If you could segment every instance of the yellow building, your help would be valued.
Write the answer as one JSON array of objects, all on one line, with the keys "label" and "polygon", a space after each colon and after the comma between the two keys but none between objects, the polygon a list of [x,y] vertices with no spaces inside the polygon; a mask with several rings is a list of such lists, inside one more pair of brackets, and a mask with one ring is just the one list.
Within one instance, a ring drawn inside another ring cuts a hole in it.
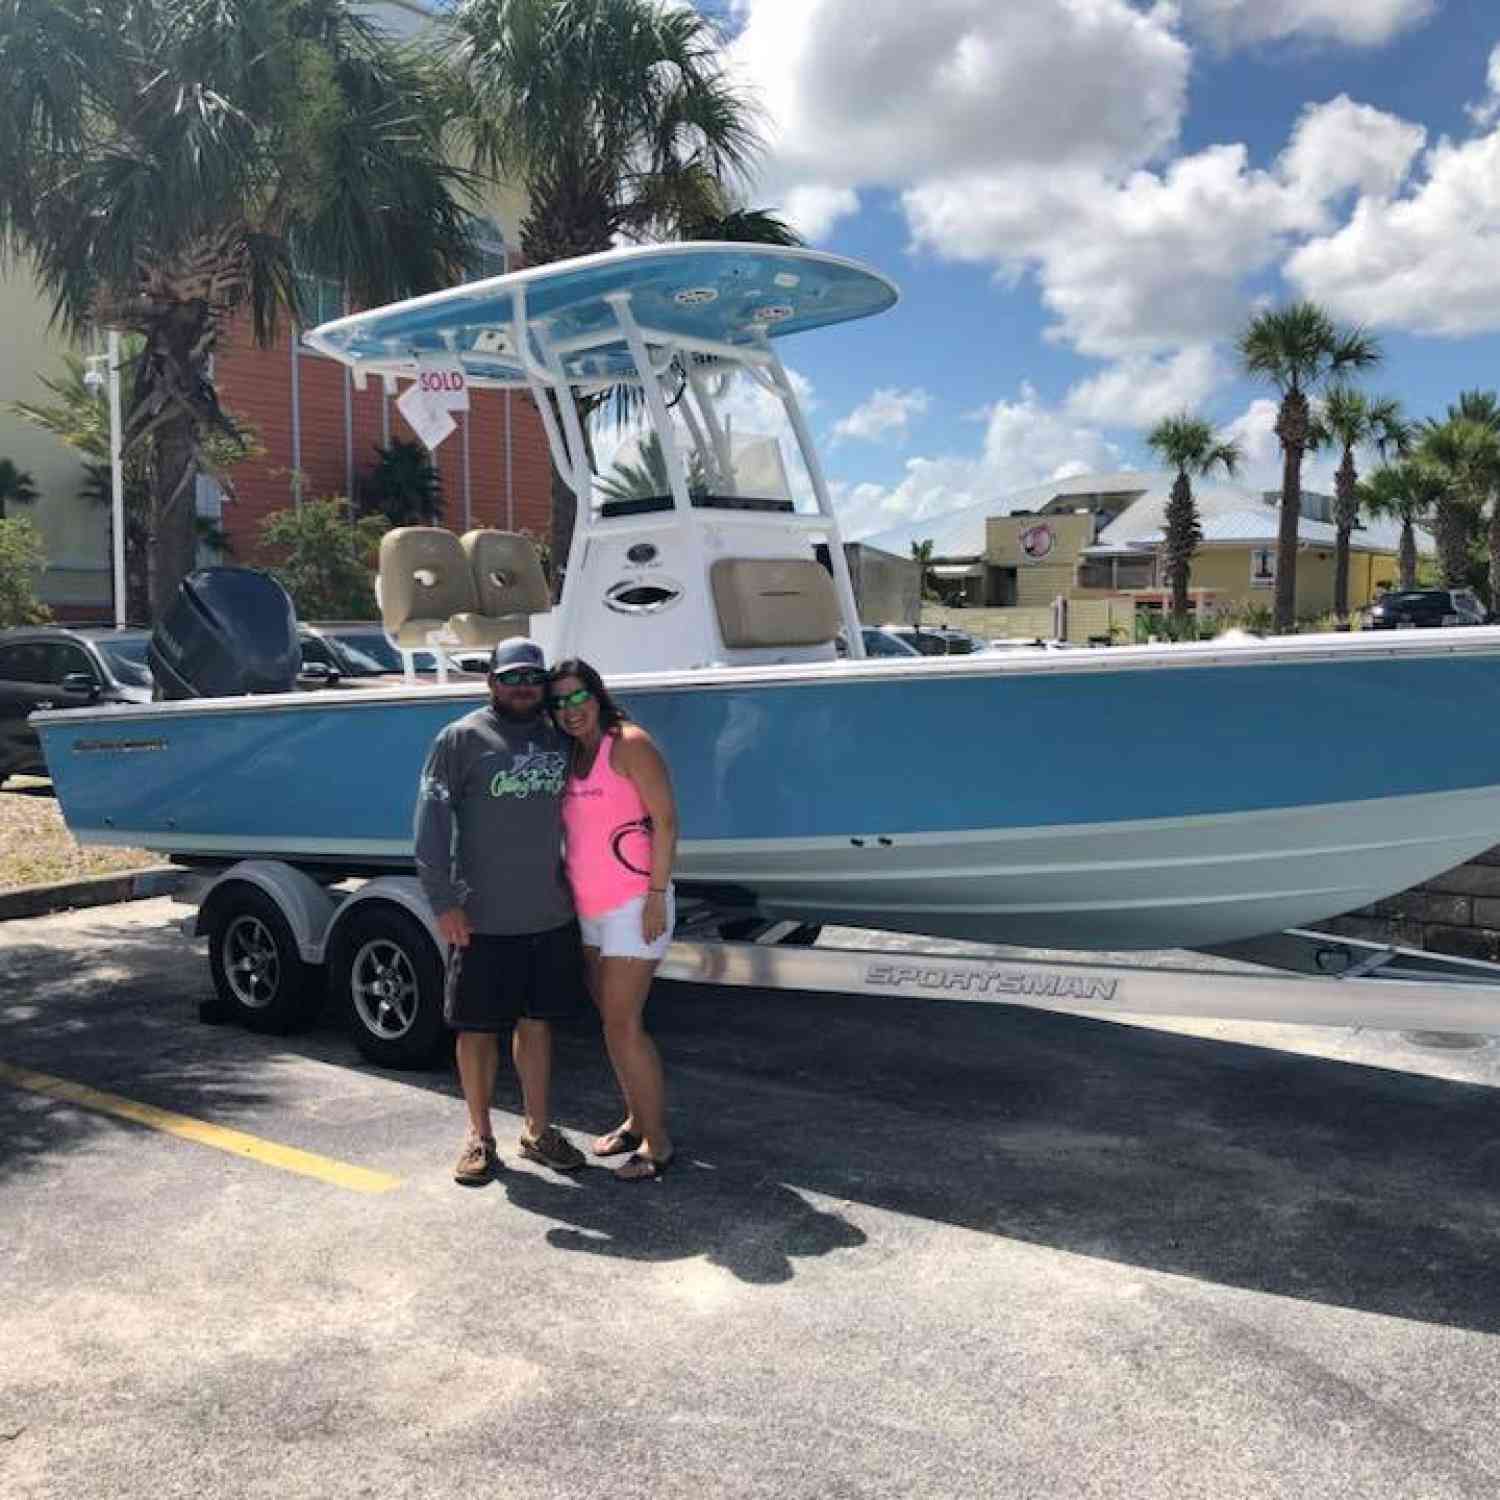
[{"label": "yellow building", "polygon": [[[913,542],[932,541],[933,581],[954,607],[985,611],[985,634],[1048,634],[1063,628],[1074,640],[1129,624],[1139,612],[1161,610],[1169,595],[1160,553],[1173,474],[1167,472],[1123,471],[1054,481],[1004,498],[876,534],[865,542],[904,555]],[[1191,564],[1189,587],[1194,609],[1221,611],[1273,604],[1278,552],[1279,494],[1201,480],[1193,485],[1204,538]],[[1300,619],[1326,614],[1333,608],[1335,532],[1329,495],[1304,492],[1295,609]],[[1351,537],[1350,606],[1357,610],[1398,577],[1399,525],[1363,518]],[[1431,538],[1417,532],[1418,555],[1432,555]]]}]

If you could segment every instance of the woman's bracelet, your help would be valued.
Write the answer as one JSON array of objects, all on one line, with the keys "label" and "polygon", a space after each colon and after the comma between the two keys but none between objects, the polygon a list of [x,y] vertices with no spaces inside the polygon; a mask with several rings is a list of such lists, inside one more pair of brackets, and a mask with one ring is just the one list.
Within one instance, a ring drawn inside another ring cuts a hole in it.
[{"label": "woman's bracelet", "polygon": [[664,887],[648,887],[648,893],[665,894],[668,888]]}]

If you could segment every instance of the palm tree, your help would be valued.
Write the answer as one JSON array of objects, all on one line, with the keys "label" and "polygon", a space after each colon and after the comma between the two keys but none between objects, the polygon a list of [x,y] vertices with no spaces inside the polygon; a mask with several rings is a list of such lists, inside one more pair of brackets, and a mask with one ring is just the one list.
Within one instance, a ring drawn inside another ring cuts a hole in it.
[{"label": "palm tree", "polygon": [[1500,481],[1500,433],[1483,423],[1458,414],[1452,407],[1445,421],[1431,419],[1421,426],[1418,452],[1445,480],[1443,491],[1433,510],[1440,569],[1444,586],[1457,587],[1469,582],[1470,547],[1485,506]]},{"label": "palm tree", "polygon": [[1161,421],[1147,436],[1146,444],[1177,470],[1165,514],[1164,561],[1172,592],[1171,613],[1180,626],[1185,621],[1189,607],[1188,584],[1192,559],[1203,537],[1192,492],[1190,475],[1205,477],[1218,467],[1231,477],[1237,469],[1242,455],[1237,442],[1219,439],[1210,425],[1185,411]]},{"label": "palm tree", "polygon": [[1399,550],[1400,588],[1408,590],[1416,587],[1417,558],[1415,540],[1415,525],[1428,520],[1447,488],[1447,479],[1433,464],[1416,458],[1404,458],[1396,463],[1379,467],[1357,485],[1357,503],[1370,514],[1399,520],[1401,527]]},{"label": "palm tree", "polygon": [[912,559],[918,563],[919,571],[919,587],[917,592],[916,617],[912,623],[919,623],[922,603],[925,598],[937,598],[937,590],[930,571],[933,563],[934,538],[927,538],[919,542],[914,539],[910,545]]},{"label": "palm tree", "polygon": [[[1500,610],[1500,475],[1492,466],[1487,483],[1488,523],[1488,569],[1491,610]],[[1448,409],[1448,417],[1473,422],[1486,432],[1500,436],[1500,399],[1495,392],[1476,389],[1460,393],[1458,401]]]},{"label": "palm tree", "polygon": [[[661,0],[464,0],[454,13],[455,61],[465,100],[466,126],[476,163],[524,189],[529,204],[519,227],[522,256],[531,265],[607,250],[620,240],[726,237],[795,244],[793,231],[773,215],[740,207],[728,184],[746,173],[760,145],[753,106],[726,74],[720,32],[698,9]],[[553,464],[553,551],[557,586],[567,563],[577,500]],[[586,417],[604,398],[595,397],[582,413]]]},{"label": "palm tree", "polygon": [[40,497],[30,472],[20,470],[10,459],[0,459],[0,520],[6,519],[6,506],[11,503],[32,504]]},{"label": "palm tree", "polygon": [[363,513],[382,513],[393,526],[440,524],[443,504],[441,476],[428,450],[422,443],[394,437],[387,446],[376,446],[377,463],[361,480],[359,486],[360,507]]},{"label": "palm tree", "polygon": [[[641,439],[637,456],[616,459],[609,473],[599,478],[595,488],[604,499],[623,500],[657,497],[670,494],[671,490],[665,455],[660,435],[652,429]],[[701,456],[695,452],[690,461],[687,484],[690,493],[703,493],[708,487]]]},{"label": "palm tree", "polygon": [[1399,401],[1392,398],[1372,399],[1342,380],[1329,387],[1313,424],[1319,443],[1335,443],[1343,453],[1335,478],[1334,517],[1336,532],[1334,590],[1334,609],[1341,626],[1347,626],[1349,616],[1348,593],[1351,536],[1358,517],[1358,474],[1354,458],[1355,448],[1365,445],[1375,446],[1383,462],[1389,450],[1404,456],[1411,442],[1412,428],[1402,417]]},{"label": "palm tree", "polygon": [[[113,497],[110,461],[110,420],[106,391],[88,372],[88,361],[66,353],[60,377],[38,376],[52,399],[46,402],[16,402],[9,409],[29,424],[47,432],[82,455],[85,478],[80,490],[83,497],[108,511]],[[122,455],[126,598],[126,618],[137,623],[151,620],[148,557],[153,486],[153,451],[150,444],[139,444]],[[203,443],[211,470],[224,474],[237,463],[264,455],[255,429],[230,412],[237,435],[231,440],[222,433],[208,435]],[[143,341],[135,337],[122,341],[120,377],[121,409],[128,412],[134,405],[133,381]],[[210,520],[194,516],[197,539],[222,545],[222,535]]]},{"label": "palm tree", "polygon": [[1275,629],[1283,633],[1293,630],[1295,618],[1295,576],[1301,505],[1301,467],[1314,433],[1308,395],[1339,376],[1377,364],[1382,356],[1377,340],[1360,329],[1340,329],[1321,307],[1306,301],[1258,314],[1243,330],[1237,344],[1244,373],[1268,380],[1282,396],[1275,429],[1284,456],[1275,599]]},{"label": "palm tree", "polygon": [[261,343],[273,339],[280,311],[302,312],[299,270],[340,279],[350,299],[369,305],[450,283],[470,259],[469,216],[459,200],[471,179],[444,157],[445,94],[433,64],[393,42],[352,0],[149,0],[99,5],[90,0],[0,0],[0,246],[30,262],[65,332],[109,325],[142,336],[124,445],[153,449],[152,606],[159,615],[194,560],[194,476],[209,463],[206,435],[235,432],[211,382],[211,354],[227,323],[244,314]]}]

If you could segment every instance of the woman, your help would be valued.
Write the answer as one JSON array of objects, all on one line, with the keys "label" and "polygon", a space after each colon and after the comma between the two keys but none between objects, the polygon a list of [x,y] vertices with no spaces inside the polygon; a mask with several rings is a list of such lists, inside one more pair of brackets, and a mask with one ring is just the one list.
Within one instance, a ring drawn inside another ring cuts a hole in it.
[{"label": "woman", "polygon": [[659,1180],[671,1164],[675,1152],[666,1126],[663,1074],[658,1052],[643,1026],[643,1011],[655,971],[670,942],[676,914],[670,877],[677,843],[677,813],[666,764],[648,733],[625,718],[594,667],[572,658],[552,668],[548,699],[560,728],[572,739],[570,771],[562,800],[567,872],[581,926],[586,978],[603,1023],[608,1052],[626,1104],[623,1123],[592,1143],[596,1156],[630,1155],[614,1174],[621,1181]]}]

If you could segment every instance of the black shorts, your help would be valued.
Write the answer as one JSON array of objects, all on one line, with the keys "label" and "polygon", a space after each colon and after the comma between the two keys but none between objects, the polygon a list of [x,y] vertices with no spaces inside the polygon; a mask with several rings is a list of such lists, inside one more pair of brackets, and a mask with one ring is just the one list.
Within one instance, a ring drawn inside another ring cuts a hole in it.
[{"label": "black shorts", "polygon": [[448,1026],[454,1030],[492,1033],[507,1029],[516,1019],[563,1020],[576,1014],[585,993],[579,925],[574,920],[560,927],[534,934],[508,935],[474,933],[467,948],[451,947],[446,975],[444,1013]]}]

